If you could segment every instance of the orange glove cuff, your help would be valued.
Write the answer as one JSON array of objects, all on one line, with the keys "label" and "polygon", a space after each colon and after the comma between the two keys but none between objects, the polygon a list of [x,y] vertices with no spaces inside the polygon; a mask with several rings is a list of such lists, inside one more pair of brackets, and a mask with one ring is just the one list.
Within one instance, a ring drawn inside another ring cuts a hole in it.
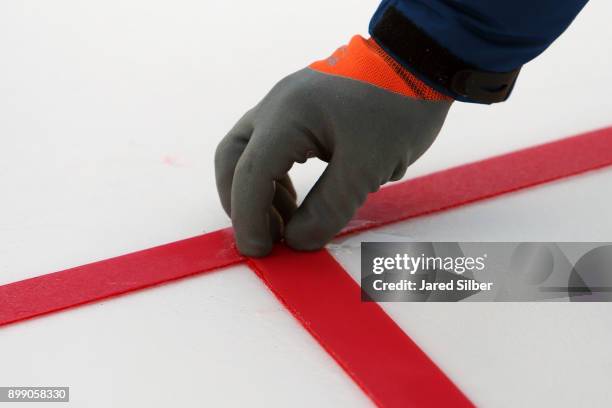
[{"label": "orange glove cuff", "polygon": [[448,96],[443,94],[427,85],[398,63],[391,57],[371,38],[367,40],[357,34],[351,39],[350,43],[337,49],[331,56],[326,59],[314,62],[310,65],[311,69],[328,74],[349,78],[368,83],[386,90],[417,99],[434,100],[453,100]]}]

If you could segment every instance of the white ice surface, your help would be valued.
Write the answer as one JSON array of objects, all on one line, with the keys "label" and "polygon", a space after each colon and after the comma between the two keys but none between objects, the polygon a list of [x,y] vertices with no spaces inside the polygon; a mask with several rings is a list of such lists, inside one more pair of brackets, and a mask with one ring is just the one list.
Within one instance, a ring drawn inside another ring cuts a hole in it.
[{"label": "white ice surface", "polygon": [[71,402],[62,405],[80,407],[111,407],[270,406],[287,407],[344,406],[351,407],[370,406],[369,401],[336,363],[318,346],[251,271],[244,267],[234,267],[173,283],[5,328],[0,332],[0,383],[4,385],[69,386]]},{"label": "white ice surface", "polygon": [[[363,34],[377,1],[313,1],[298,4],[272,0],[255,2],[114,0],[99,2],[23,0],[0,3],[0,284],[6,283],[180,239],[229,225],[215,194],[212,160],[215,145],[243,112],[257,102],[280,77],[328,54],[358,31]],[[245,267],[238,267],[0,329],[0,385],[71,385],[72,406],[162,406],[285,405],[355,406],[369,401]],[[612,69],[612,55],[605,51],[612,38],[609,22],[612,2],[590,2],[573,26],[540,58],[524,68],[511,100],[495,107],[455,104],[436,144],[408,173],[410,177],[612,123],[612,99],[608,95]],[[607,241],[606,222],[589,220],[578,228],[562,221],[590,211],[609,220],[608,200],[595,203],[554,200],[560,222],[544,217],[520,219],[544,197],[539,193],[505,208],[484,211],[480,205],[423,219],[421,232],[410,230],[414,237],[460,237],[462,224],[478,239],[486,239],[504,228],[509,238],[518,230],[525,239],[589,239],[589,231],[600,231]],[[470,374],[456,349],[444,348],[438,333],[467,333],[458,343],[483,341],[458,320],[443,327],[429,317],[438,305],[407,317],[394,309],[390,311],[422,346],[478,401],[493,401],[472,382],[494,383],[501,390],[496,402],[507,394],[523,394],[492,361],[480,375]],[[561,317],[583,313],[575,306],[517,306],[488,320],[487,334],[506,327],[525,329],[521,320],[530,307]],[[598,350],[608,332],[602,311],[580,317],[580,330],[570,332],[581,350]],[[292,171],[302,198],[323,166],[314,161]],[[537,360],[553,370],[568,370],[561,348],[566,337]],[[517,359],[543,339],[527,332],[523,340],[504,336],[501,349],[510,342]],[[610,174],[592,176],[595,192],[610,191]],[[433,220],[464,213],[454,226]],[[542,386],[532,382],[526,395],[534,396]],[[585,362],[582,376],[590,381],[590,366]],[[493,317],[500,305],[485,312]]]}]

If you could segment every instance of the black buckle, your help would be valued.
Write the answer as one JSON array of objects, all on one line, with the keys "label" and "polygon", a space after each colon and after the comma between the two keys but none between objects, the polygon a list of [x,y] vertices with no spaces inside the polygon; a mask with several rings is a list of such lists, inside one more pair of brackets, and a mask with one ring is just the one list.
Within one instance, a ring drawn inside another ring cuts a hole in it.
[{"label": "black buckle", "polygon": [[508,98],[520,71],[520,69],[505,73],[498,73],[466,69],[457,72],[452,76],[450,84],[450,90],[457,94],[469,99],[488,104],[505,101]]}]

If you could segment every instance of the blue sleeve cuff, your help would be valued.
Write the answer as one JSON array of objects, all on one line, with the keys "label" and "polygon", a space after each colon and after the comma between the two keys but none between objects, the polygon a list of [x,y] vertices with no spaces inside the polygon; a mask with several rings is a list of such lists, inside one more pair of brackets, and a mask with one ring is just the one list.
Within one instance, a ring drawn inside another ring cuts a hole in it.
[{"label": "blue sleeve cuff", "polygon": [[[465,63],[468,67],[490,73],[506,73],[518,70],[524,64],[542,53],[567,27],[588,0],[515,0],[511,2],[498,2],[487,0],[384,0],[374,15],[370,23],[370,34],[388,53],[412,71],[414,67],[404,58],[406,45],[400,42],[414,41],[414,38],[401,38],[403,31],[385,27],[386,39],[380,39],[380,25],[389,25],[388,21],[384,21],[390,10],[402,16],[421,31],[446,53]],[[431,86],[460,100],[474,101],[457,94],[447,89],[441,89],[440,81],[426,76],[422,79]],[[438,50],[427,56],[435,65]],[[420,44],[409,44],[413,51]],[[429,50],[416,51],[423,54]],[[390,41],[390,36],[398,37]],[[417,70],[416,75],[424,75]]]}]

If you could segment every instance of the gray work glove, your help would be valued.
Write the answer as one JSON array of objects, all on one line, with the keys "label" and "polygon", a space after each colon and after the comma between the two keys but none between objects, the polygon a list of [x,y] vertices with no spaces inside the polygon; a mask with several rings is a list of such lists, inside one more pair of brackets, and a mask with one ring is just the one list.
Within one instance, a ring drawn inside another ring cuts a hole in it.
[{"label": "gray work glove", "polygon": [[[316,250],[325,245],[346,225],[371,192],[377,191],[382,184],[401,179],[408,166],[424,153],[433,142],[440,130],[452,101],[446,97],[429,88],[406,71],[398,73],[398,66],[385,58],[374,42],[356,36],[347,47],[341,48],[327,60],[320,61],[281,80],[262,101],[243,116],[217,147],[215,159],[216,182],[222,205],[232,220],[238,249],[244,255],[257,257],[268,255],[275,241],[283,238],[290,247],[300,250]],[[287,173],[295,162],[302,163],[313,156],[330,163],[298,209],[295,190]],[[365,76],[359,64],[363,65],[364,55],[368,57]]]}]

